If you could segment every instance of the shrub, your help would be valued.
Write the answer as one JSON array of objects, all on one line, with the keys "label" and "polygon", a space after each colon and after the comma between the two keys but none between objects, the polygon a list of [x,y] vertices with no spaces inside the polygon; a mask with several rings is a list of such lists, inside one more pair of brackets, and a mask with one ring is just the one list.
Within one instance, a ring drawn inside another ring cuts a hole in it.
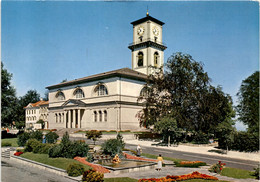
[{"label": "shrub", "polygon": [[259,168],[260,164],[259,163],[257,168],[254,168],[255,170],[252,175],[256,177],[256,179],[260,179],[259,172]]},{"label": "shrub", "polygon": [[91,169],[86,171],[83,173],[82,181],[85,182],[103,182],[104,174],[94,171],[96,170]]},{"label": "shrub", "polygon": [[11,146],[13,145],[9,142],[2,142],[1,145],[1,147],[6,147]]},{"label": "shrub", "polygon": [[121,144],[120,140],[114,139],[110,139],[106,141],[102,144],[102,149],[104,154],[109,154],[107,155],[115,156],[117,154],[121,153],[123,148],[122,143]]},{"label": "shrub", "polygon": [[62,146],[60,145],[55,145],[51,147],[48,152],[49,157],[54,158],[63,156],[62,155]]},{"label": "shrub", "polygon": [[46,154],[48,154],[49,149],[54,145],[50,144],[47,144],[39,143],[39,145],[38,145],[33,149],[33,153]]},{"label": "shrub", "polygon": [[100,131],[94,130],[90,130],[92,131],[86,131],[86,135],[84,135],[88,138],[86,139],[92,139],[94,142],[94,146],[95,144],[95,143],[99,137],[100,139],[102,135],[102,132]]},{"label": "shrub", "polygon": [[46,142],[49,143],[56,143],[58,138],[60,137],[54,132],[48,132],[50,133],[46,134],[45,138],[46,136]]},{"label": "shrub", "polygon": [[23,133],[19,135],[18,136],[17,144],[20,146],[24,146],[29,138],[30,138],[30,134],[26,132]]},{"label": "shrub", "polygon": [[198,132],[196,132],[193,136],[193,140],[191,141],[197,144],[208,144],[209,140],[209,139],[208,135],[200,131]]},{"label": "shrub", "polygon": [[28,152],[32,152],[37,146],[41,144],[40,141],[39,141],[35,139],[30,139],[26,142],[25,147],[25,151]]},{"label": "shrub", "polygon": [[69,176],[76,177],[82,175],[84,171],[84,166],[81,164],[72,163],[74,164],[70,164],[67,169],[67,172]]},{"label": "shrub", "polygon": [[23,152],[24,154],[25,150],[20,148],[19,148],[15,150],[17,151],[15,152]]},{"label": "shrub", "polygon": [[92,154],[90,153],[88,153],[87,156],[86,161],[89,162],[93,162],[94,160],[94,158]]},{"label": "shrub", "polygon": [[30,138],[33,138],[39,140],[37,141],[42,141],[43,135],[41,131],[37,130],[35,131],[30,132]]},{"label": "shrub", "polygon": [[218,163],[211,166],[209,170],[211,172],[217,173],[220,174],[226,164],[225,163],[221,163],[221,161],[218,162]]}]

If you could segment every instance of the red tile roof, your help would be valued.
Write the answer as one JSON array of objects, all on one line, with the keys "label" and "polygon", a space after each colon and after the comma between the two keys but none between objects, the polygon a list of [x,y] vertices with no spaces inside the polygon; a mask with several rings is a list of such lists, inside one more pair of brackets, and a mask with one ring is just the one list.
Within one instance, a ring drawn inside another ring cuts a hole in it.
[{"label": "red tile roof", "polygon": [[45,101],[41,100],[35,103],[30,103],[24,108],[28,108],[31,104],[32,107],[38,107],[42,105],[46,105],[49,104],[49,101]]}]

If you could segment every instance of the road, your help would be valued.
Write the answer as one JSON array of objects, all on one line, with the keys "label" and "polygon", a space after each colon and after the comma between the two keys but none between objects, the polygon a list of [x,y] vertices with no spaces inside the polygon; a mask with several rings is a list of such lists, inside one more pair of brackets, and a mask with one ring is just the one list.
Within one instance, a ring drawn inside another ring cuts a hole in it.
[{"label": "road", "polygon": [[[259,162],[246,160],[239,159],[235,159],[219,156],[215,156],[203,154],[193,153],[190,152],[176,151],[165,149],[164,149],[157,147],[142,147],[142,149],[143,153],[147,153],[156,155],[161,154],[162,154],[162,156],[175,158],[188,160],[195,161],[202,161],[207,163],[208,164],[214,164],[220,161],[227,164],[225,165],[228,167],[243,169],[248,170],[254,170],[255,166],[256,168]],[[134,150],[136,150],[137,145],[130,144],[126,144],[126,148]]]},{"label": "road", "polygon": [[25,165],[19,164],[9,160],[10,159],[3,159],[2,157],[1,162],[1,182],[75,182],[75,181],[53,173],[35,168],[30,167]]}]

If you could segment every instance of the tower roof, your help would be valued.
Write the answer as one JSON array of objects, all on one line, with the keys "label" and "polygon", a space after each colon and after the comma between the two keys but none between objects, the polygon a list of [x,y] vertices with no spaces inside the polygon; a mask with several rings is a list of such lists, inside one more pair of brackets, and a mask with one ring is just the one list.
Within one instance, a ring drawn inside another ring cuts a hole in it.
[{"label": "tower roof", "polygon": [[133,25],[138,25],[139,24],[147,21],[150,20],[160,25],[164,25],[165,23],[155,18],[154,18],[148,14],[146,17],[140,19],[130,23]]}]

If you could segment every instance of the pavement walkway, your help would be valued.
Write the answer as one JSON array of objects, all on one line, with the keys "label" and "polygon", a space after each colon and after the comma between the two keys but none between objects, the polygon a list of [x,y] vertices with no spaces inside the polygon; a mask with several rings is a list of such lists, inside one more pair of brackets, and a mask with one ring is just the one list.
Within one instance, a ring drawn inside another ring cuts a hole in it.
[{"label": "pavement walkway", "polygon": [[212,146],[206,145],[187,145],[183,144],[176,146],[168,146],[170,147],[164,146],[157,146],[151,145],[159,142],[148,141],[136,140],[125,140],[124,142],[128,144],[140,145],[142,147],[149,147],[166,149],[171,150],[189,152],[203,154],[218,156],[227,157],[229,158],[240,159],[255,161],[260,161],[260,157],[259,152],[246,152],[230,151],[229,150],[227,154],[222,154],[220,149],[215,148],[215,147],[213,144]]}]

